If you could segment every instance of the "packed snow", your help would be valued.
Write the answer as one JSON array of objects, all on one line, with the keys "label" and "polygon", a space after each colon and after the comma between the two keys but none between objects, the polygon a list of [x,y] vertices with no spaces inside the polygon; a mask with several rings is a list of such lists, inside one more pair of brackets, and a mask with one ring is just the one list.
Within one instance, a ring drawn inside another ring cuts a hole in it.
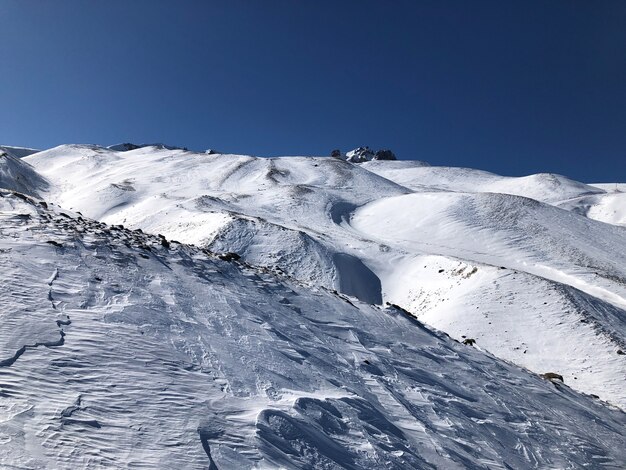
[{"label": "packed snow", "polygon": [[423,162],[361,158],[303,157],[262,158],[218,153],[197,153],[169,146],[121,144],[107,148],[91,145],[66,145],[20,157],[6,154],[0,162],[0,186],[19,193],[3,192],[1,249],[6,304],[3,313],[0,393],[9,393],[0,429],[9,450],[4,463],[29,468],[123,467],[180,468],[572,468],[583,467],[622,468],[625,464],[626,354],[626,204],[618,184],[583,184],[558,175],[542,174],[513,178],[471,169],[430,166]]}]

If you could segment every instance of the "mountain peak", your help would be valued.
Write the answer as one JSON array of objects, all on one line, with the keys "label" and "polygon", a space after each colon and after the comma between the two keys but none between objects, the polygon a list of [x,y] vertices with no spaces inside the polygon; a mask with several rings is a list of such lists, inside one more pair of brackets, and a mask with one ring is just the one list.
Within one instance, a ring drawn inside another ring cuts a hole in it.
[{"label": "mountain peak", "polygon": [[338,150],[333,150],[331,153],[331,157],[342,159],[352,163],[361,163],[374,160],[396,160],[395,154],[390,150],[386,149],[375,151],[371,150],[367,145],[363,147],[359,147],[344,154],[343,154]]}]

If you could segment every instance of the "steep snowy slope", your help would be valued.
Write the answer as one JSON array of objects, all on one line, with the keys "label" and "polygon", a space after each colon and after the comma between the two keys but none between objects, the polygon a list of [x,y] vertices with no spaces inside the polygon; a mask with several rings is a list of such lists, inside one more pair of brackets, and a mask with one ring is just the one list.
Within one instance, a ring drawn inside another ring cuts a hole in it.
[{"label": "steep snowy slope", "polygon": [[39,192],[46,190],[49,186],[48,182],[29,165],[19,158],[6,152],[0,146],[0,188],[10,189],[34,196],[37,196]]},{"label": "steep snowy slope", "polygon": [[569,286],[519,271],[454,260],[446,257],[427,255],[407,259],[397,264],[383,282],[387,287],[384,296],[415,314],[417,318],[446,332],[461,341],[470,339],[475,341],[476,347],[495,352],[501,357],[535,371],[555,370],[573,387],[600,396],[625,408],[624,391],[626,368],[624,358],[618,351],[626,351],[624,332],[626,328],[626,317],[624,311]]},{"label": "steep snowy slope", "polygon": [[[462,340],[464,336],[478,340],[478,346],[539,373],[551,370],[560,373],[572,387],[626,407],[626,360],[616,352],[624,349],[626,292],[626,240],[625,231],[536,201],[558,204],[565,199],[604,196],[606,191],[549,174],[511,179],[476,170],[430,167],[420,162],[378,161],[356,165],[332,158],[260,158],[232,155],[208,155],[148,146],[120,153],[94,146],[62,146],[25,158],[53,183],[43,197],[94,218],[212,248],[219,252],[235,251],[250,263],[283,271],[313,286],[325,286],[372,303],[393,302]],[[530,195],[533,199],[490,192],[495,190]]]},{"label": "steep snowy slope", "polygon": [[398,310],[350,302],[323,289],[312,289],[244,264],[225,262],[205,251],[158,238],[66,214],[7,191],[0,191],[0,272],[2,276],[0,303],[0,413],[1,465],[8,468],[432,468],[624,468],[626,414],[558,383],[545,380],[426,328]]},{"label": "steep snowy slope", "polygon": [[626,360],[616,352],[626,350],[626,251],[617,247],[626,247],[626,232],[620,228],[596,222],[532,200],[509,195],[448,193],[415,193],[374,202],[357,210],[351,218],[351,226],[364,236],[383,241],[393,251],[434,254],[466,260],[466,264],[421,256],[399,258],[393,267],[373,267],[381,276],[386,298],[412,311],[425,321],[446,331],[458,338],[463,334],[479,340],[478,344],[501,356],[535,370],[547,365],[559,371],[578,387],[625,406]]},{"label": "steep snowy slope", "polygon": [[[62,146],[31,156],[27,160],[55,182],[44,197],[65,207],[109,223],[123,225],[165,235],[183,242],[206,245],[216,242],[216,249],[245,252],[249,260],[269,266],[277,265],[292,275],[308,274],[304,277],[313,283],[340,289],[368,300],[381,298],[380,292],[371,294],[350,282],[356,273],[372,277],[368,269],[351,253],[350,240],[338,243],[343,232],[335,223],[345,211],[381,197],[407,194],[409,190],[339,159],[290,157],[271,159],[232,155],[210,155],[148,147],[122,152],[87,146]],[[245,227],[245,235],[233,230],[233,223],[239,228]],[[276,253],[278,243],[284,248],[285,254]],[[231,249],[226,250],[225,241],[232,244]]]},{"label": "steep snowy slope", "polygon": [[626,247],[626,232],[623,228],[597,222],[530,199],[503,194],[429,193],[424,192],[380,200],[359,208],[352,216],[351,227],[371,237],[413,252],[446,255],[495,266],[504,266],[572,285],[619,307],[626,308],[626,251],[619,248]]}]

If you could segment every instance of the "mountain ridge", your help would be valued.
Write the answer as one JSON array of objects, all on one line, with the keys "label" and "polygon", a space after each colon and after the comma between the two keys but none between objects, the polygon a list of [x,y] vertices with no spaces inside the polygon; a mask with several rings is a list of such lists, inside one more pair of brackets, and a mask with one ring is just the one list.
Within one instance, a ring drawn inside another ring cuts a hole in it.
[{"label": "mountain ridge", "polygon": [[[609,185],[585,185],[554,174],[512,178],[469,169],[426,166],[419,162],[381,160],[353,163],[330,157],[274,157],[269,159],[148,146],[117,151],[96,146],[67,145],[17,158],[0,159],[0,186],[15,191],[16,173],[31,194],[1,190],[3,226],[0,251],[7,288],[0,364],[29,370],[29,358],[41,364],[89,363],[88,356],[101,354],[108,328],[120,326],[119,345],[141,338],[133,355],[150,358],[157,381],[180,380],[190,396],[177,389],[174,403],[201,403],[195,393],[203,389],[212,397],[189,428],[186,414],[177,412],[177,446],[191,446],[189,462],[135,435],[152,467],[215,465],[219,468],[285,467],[364,468],[385,465],[391,468],[541,466],[573,466],[600,462],[606,468],[620,468],[625,455],[600,443],[603,439],[623,449],[626,322],[625,227],[586,217],[597,207],[617,194]],[[34,420],[13,414],[4,430],[12,443],[10,461],[32,466],[52,458],[60,465],[76,464],[60,444],[41,448],[42,461],[30,460],[14,430],[21,427],[54,426],[80,450],[86,466],[105,465],[89,435],[102,436],[116,449],[116,464],[130,464],[109,428],[123,417],[105,418],[103,397],[87,388],[69,386],[77,395],[67,396]],[[40,391],[21,373],[0,384],[8,390],[30,390],[21,405],[41,406]],[[112,350],[102,356],[112,358],[117,374],[145,380],[132,360]],[[585,428],[589,414],[615,424],[586,436],[572,425]],[[567,437],[546,456],[540,442],[548,433],[565,431]],[[160,404],[134,390],[142,399],[132,406],[161,414]],[[228,388],[207,388],[205,371],[220,370],[219,382]],[[541,405],[515,398],[521,386],[531,398],[539,392]],[[517,417],[504,417],[494,403],[517,407]],[[460,436],[466,433],[485,447],[471,451]],[[170,377],[167,361],[186,363]],[[315,392],[306,384],[335,377]],[[416,411],[413,401],[432,409],[435,415]],[[235,356],[239,348],[249,364],[242,368]],[[518,444],[499,458],[503,442]],[[417,374],[409,373],[407,361],[421,364]],[[345,377],[359,386],[346,395]],[[70,428],[91,429],[84,440]],[[153,427],[148,434],[160,442],[165,437]],[[456,424],[449,433],[441,422],[452,419]],[[436,361],[439,348],[453,348]],[[496,434],[488,432],[494,418],[498,422]],[[163,357],[152,351],[166,343]],[[548,412],[553,403],[564,415]],[[537,377],[548,372],[552,384]],[[94,379],[99,388],[113,383]],[[459,379],[467,388],[452,387]]]}]

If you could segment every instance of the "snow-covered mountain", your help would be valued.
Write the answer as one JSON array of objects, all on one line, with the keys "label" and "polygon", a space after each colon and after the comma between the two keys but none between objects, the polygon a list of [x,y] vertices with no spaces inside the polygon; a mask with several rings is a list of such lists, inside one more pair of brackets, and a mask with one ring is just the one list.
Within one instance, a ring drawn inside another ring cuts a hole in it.
[{"label": "snow-covered mountain", "polygon": [[31,148],[0,145],[0,154],[7,154],[13,157],[18,158],[22,158],[35,153],[39,152],[41,150]]},{"label": "snow-covered mountain", "polygon": [[[428,166],[424,162],[362,159],[360,164],[329,157],[259,158],[239,155],[195,153],[162,145],[138,146],[65,145],[22,157],[7,154],[0,162],[0,186],[20,193],[2,191],[0,249],[4,295],[0,333],[0,392],[6,398],[0,428],[7,453],[3,463],[27,468],[130,467],[141,464],[149,468],[299,468],[622,468],[626,463],[626,260],[626,230],[619,215],[626,212],[617,186],[579,183],[561,176],[544,174],[512,179],[477,170]],[[546,381],[538,375],[547,373],[564,378]]]}]

